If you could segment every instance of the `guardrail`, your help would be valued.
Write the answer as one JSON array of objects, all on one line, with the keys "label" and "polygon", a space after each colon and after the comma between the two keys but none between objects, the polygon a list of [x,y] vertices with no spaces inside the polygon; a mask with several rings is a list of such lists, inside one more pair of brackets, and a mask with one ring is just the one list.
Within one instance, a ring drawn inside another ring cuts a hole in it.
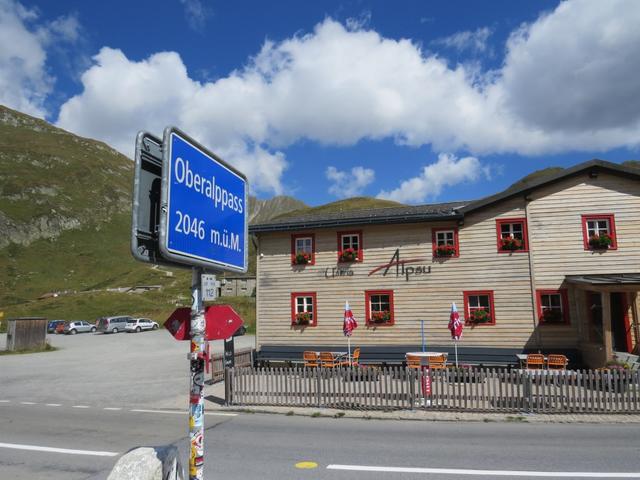
[{"label": "guardrail", "polygon": [[640,373],[628,371],[601,371],[595,370],[561,371],[506,370],[483,368],[431,370],[413,370],[402,367],[322,368],[267,368],[238,367],[227,370],[226,401],[228,405],[264,405],[368,410],[389,410],[414,409],[489,412],[576,413],[640,413]]}]

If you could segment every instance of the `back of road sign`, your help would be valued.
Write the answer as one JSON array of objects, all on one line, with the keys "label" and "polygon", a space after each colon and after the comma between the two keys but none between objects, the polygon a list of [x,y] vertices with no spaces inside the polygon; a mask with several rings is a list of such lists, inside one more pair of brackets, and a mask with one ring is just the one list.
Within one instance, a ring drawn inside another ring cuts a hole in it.
[{"label": "back of road sign", "polygon": [[133,255],[137,260],[149,263],[162,264],[174,267],[184,267],[183,265],[172,263],[162,258],[159,248],[159,227],[162,173],[162,141],[156,137],[146,132],[139,132],[136,138],[133,193],[131,249]]},{"label": "back of road sign", "polygon": [[237,272],[246,272],[248,261],[248,184],[245,176],[177,129],[170,127],[165,129],[163,141],[162,206],[160,217],[160,250],[163,257],[173,262],[208,268]]}]

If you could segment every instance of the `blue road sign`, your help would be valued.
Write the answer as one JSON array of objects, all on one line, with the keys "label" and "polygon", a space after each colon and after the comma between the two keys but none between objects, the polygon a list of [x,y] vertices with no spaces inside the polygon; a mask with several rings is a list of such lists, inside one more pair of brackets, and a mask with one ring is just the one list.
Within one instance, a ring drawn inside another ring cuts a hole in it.
[{"label": "blue road sign", "polygon": [[246,272],[248,255],[248,230],[247,226],[248,188],[246,177],[177,129],[170,127],[164,131],[163,148],[163,176],[162,203],[164,208],[161,216],[160,233],[160,248],[163,256],[178,263],[236,272]]}]

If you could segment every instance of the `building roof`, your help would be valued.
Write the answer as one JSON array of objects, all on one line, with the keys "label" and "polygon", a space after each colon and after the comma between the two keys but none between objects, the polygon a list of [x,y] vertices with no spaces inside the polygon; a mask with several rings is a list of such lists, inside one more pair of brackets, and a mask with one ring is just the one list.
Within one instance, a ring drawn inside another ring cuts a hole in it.
[{"label": "building roof", "polygon": [[572,275],[566,276],[566,280],[570,283],[583,284],[595,286],[605,286],[636,285],[640,286],[640,273],[624,273],[622,274],[603,274],[581,275]]},{"label": "building roof", "polygon": [[597,159],[593,159],[579,164],[564,170],[554,175],[545,176],[519,187],[511,187],[499,193],[471,202],[460,209],[461,213],[466,214],[508,199],[518,196],[523,196],[538,188],[564,180],[571,177],[576,176],[588,171],[590,175],[597,176],[598,172],[602,171],[622,176],[640,180],[640,170]]},{"label": "building roof", "polygon": [[581,174],[588,171],[590,175],[597,176],[598,172],[605,172],[633,179],[640,180],[640,170],[597,159],[593,159],[564,170],[557,174],[543,177],[521,186],[511,187],[499,193],[474,201],[444,203],[343,211],[326,213],[306,213],[274,219],[266,223],[249,225],[249,232],[254,233],[311,229],[372,224],[388,224],[411,223],[444,220],[463,220],[464,215],[514,197],[526,195],[535,189]]},{"label": "building roof", "polygon": [[348,226],[372,224],[387,224],[410,223],[448,219],[459,219],[463,217],[456,210],[469,202],[451,202],[445,203],[411,206],[388,207],[372,209],[351,210],[316,214],[302,214],[273,219],[267,223],[252,225],[248,228],[251,233],[298,230],[316,228],[327,228],[339,226]]}]

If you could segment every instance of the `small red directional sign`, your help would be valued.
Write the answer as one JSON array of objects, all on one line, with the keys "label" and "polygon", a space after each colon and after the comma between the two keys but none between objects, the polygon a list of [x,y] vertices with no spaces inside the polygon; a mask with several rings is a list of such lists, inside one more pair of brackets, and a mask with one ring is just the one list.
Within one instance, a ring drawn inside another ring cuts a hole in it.
[{"label": "small red directional sign", "polygon": [[[225,339],[231,337],[236,330],[245,323],[230,305],[213,305],[205,308],[205,339],[208,341]],[[178,340],[190,340],[190,320],[191,310],[186,307],[175,309],[165,323],[165,328]]]},{"label": "small red directional sign", "polygon": [[190,340],[190,323],[191,309],[187,307],[183,307],[175,310],[166,321],[164,326],[172,335],[177,340]]}]

